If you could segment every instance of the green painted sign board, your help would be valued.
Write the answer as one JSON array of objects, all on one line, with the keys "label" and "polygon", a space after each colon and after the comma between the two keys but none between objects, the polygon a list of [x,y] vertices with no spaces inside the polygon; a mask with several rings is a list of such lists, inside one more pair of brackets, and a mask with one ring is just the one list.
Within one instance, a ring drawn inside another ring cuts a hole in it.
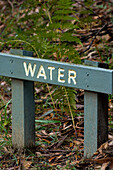
[{"label": "green painted sign board", "polygon": [[70,87],[92,91],[110,94],[113,94],[113,70],[104,69],[102,68],[92,67],[81,65],[70,64],[61,62],[52,61],[50,60],[40,59],[28,57],[17,56],[13,55],[0,53],[0,75],[9,77],[14,78],[26,80],[42,82],[52,84]]},{"label": "green painted sign board", "polygon": [[[108,94],[113,94],[113,70],[106,69],[106,65],[102,63],[88,61],[86,64],[91,65],[89,66],[72,64],[42,59],[32,58],[32,52],[21,50],[16,50],[12,49],[10,52],[11,54],[0,53],[0,76],[4,76],[12,78],[12,142],[14,146],[19,148],[22,147],[28,147],[35,144],[35,116],[34,91],[34,86],[33,82],[36,81],[45,83],[58,85],[76,88],[85,90],[84,97],[84,156],[90,157],[94,153],[98,147],[108,139]],[[98,68],[103,67],[105,68]]]}]

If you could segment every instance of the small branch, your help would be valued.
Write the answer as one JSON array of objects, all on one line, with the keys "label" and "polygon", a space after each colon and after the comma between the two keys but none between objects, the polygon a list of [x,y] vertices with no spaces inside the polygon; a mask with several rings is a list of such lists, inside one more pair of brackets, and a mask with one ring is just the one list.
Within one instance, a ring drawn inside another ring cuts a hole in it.
[{"label": "small branch", "polygon": [[91,47],[93,43],[96,38],[96,36],[109,24],[107,23],[99,30],[98,30],[91,42],[87,49],[86,49],[78,54],[80,54],[80,55],[85,52],[89,50]]}]

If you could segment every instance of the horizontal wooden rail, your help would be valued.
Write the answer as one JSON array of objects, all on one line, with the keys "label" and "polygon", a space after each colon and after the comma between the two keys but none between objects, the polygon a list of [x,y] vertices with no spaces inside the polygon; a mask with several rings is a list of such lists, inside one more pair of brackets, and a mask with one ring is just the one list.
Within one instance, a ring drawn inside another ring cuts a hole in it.
[{"label": "horizontal wooden rail", "polygon": [[91,91],[109,94],[113,94],[113,70],[103,69],[104,68],[99,68],[88,66],[71,64],[67,63],[53,61],[49,60],[33,58],[29,57],[24,57],[15,55],[0,53],[0,75],[3,76],[19,79],[34,81],[42,82],[52,84],[70,87],[87,90],[87,91]]}]

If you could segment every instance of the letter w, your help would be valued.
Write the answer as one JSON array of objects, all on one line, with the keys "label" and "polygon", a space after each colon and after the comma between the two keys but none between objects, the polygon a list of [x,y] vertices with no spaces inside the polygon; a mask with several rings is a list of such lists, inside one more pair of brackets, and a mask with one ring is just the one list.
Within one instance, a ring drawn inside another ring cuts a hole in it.
[{"label": "letter w", "polygon": [[31,77],[34,77],[34,75],[36,68],[36,64],[33,65],[33,69],[31,63],[28,64],[28,68],[26,62],[23,63],[26,75],[27,76],[28,76],[30,71]]}]

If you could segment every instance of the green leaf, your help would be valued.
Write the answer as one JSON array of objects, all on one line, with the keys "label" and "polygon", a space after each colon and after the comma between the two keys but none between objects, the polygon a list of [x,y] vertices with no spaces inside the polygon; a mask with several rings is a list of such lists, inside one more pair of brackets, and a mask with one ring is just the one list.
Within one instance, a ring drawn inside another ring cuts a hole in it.
[{"label": "green leaf", "polygon": [[35,120],[36,123],[42,123],[47,124],[56,123],[60,123],[60,121],[56,120]]}]

